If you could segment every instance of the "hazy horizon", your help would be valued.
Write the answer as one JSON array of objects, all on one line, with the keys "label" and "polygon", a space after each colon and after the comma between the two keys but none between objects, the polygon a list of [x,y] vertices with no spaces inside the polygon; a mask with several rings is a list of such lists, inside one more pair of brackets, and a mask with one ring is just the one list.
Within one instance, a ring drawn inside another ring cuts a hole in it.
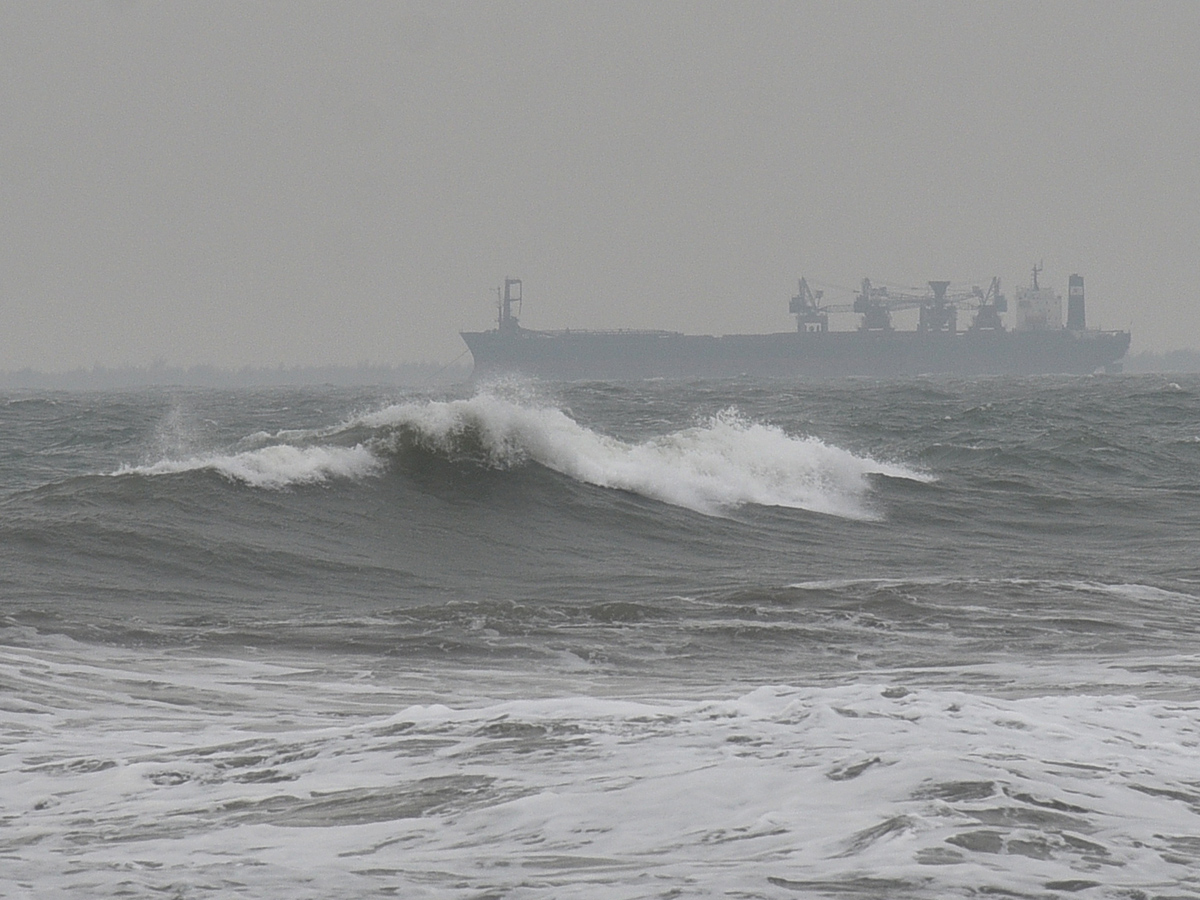
[{"label": "hazy horizon", "polygon": [[151,3],[0,5],[0,370],[68,370],[83,366],[305,366],[452,362],[464,353],[457,331],[492,327],[495,285],[507,274],[524,279],[528,327],[651,327],[705,333],[784,331],[796,277],[847,290],[864,278],[909,286],[937,278],[983,283],[998,274],[1009,297],[1043,261],[1042,283],[1064,293],[1069,273],[1086,276],[1089,325],[1133,330],[1133,352],[1165,352],[1198,346],[1200,307],[1191,302],[1200,237],[1199,96],[1200,5],[1188,3],[760,3],[540,3]]}]

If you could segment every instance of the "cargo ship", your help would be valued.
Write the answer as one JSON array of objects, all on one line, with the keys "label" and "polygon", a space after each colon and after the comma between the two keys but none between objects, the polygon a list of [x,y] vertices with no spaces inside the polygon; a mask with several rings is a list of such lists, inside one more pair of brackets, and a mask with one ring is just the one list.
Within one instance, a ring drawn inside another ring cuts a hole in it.
[{"label": "cargo ship", "polygon": [[[1119,361],[1129,348],[1130,332],[1087,329],[1085,319],[1084,281],[1081,275],[1069,276],[1066,324],[1061,295],[1039,285],[1040,267],[1034,266],[1031,285],[1017,290],[1012,328],[1006,327],[1002,316],[1010,311],[998,277],[987,287],[951,292],[949,281],[930,281],[926,292],[890,291],[865,279],[850,305],[823,304],[823,291],[813,291],[803,277],[789,307],[797,322],[796,331],[765,334],[695,335],[659,330],[532,330],[519,326],[522,280],[508,277],[497,291],[498,318],[495,330],[461,333],[474,359],[473,379],[515,374],[554,380],[616,380],[754,377],[827,377],[858,376],[888,378],[934,374],[976,375],[1084,374],[1120,371]],[[916,330],[898,330],[892,325],[894,312],[919,309]],[[843,312],[859,316],[856,330],[829,330],[829,317]],[[957,317],[964,311],[972,314],[969,324],[960,331]]]}]

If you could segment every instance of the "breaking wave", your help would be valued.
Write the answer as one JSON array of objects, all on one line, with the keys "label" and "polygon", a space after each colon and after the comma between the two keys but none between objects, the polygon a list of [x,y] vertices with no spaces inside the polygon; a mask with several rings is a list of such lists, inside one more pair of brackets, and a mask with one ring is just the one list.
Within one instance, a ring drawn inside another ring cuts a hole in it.
[{"label": "breaking wave", "polygon": [[179,460],[166,459],[149,465],[123,466],[114,474],[155,476],[197,471],[213,471],[227,478],[260,488],[280,489],[291,485],[320,483],[332,478],[358,478],[378,474],[384,467],[382,460],[361,444],[351,447],[322,446],[300,447],[284,444],[278,444],[240,453],[199,455]]},{"label": "breaking wave", "polygon": [[788,507],[857,518],[874,517],[867,501],[870,474],[924,480],[929,477],[904,466],[860,456],[812,437],[795,437],[774,426],[746,420],[735,410],[727,410],[693,427],[639,442],[628,442],[587,429],[559,408],[525,405],[484,393],[466,400],[395,405],[360,419],[360,423],[379,430],[394,451],[411,445],[457,460],[469,460],[488,467],[505,468],[531,462],[590,485],[627,491],[706,514],[718,514],[745,504]]},{"label": "breaking wave", "polygon": [[[869,502],[872,474],[927,481],[929,476],[900,464],[875,460],[810,437],[796,437],[773,425],[750,421],[731,408],[692,427],[631,443],[589,429],[558,408],[480,393],[470,399],[401,403],[351,419],[334,428],[306,432],[288,431],[250,436],[244,443],[279,442],[231,453],[218,453],[119,469],[118,474],[159,475],[207,469],[257,488],[279,488],[340,478],[357,479],[380,474],[408,452],[424,452],[454,463],[499,470],[535,464],[586,484],[629,492],[709,515],[719,515],[746,504],[795,508],[865,520],[877,517]],[[337,445],[356,438],[354,446]]]}]

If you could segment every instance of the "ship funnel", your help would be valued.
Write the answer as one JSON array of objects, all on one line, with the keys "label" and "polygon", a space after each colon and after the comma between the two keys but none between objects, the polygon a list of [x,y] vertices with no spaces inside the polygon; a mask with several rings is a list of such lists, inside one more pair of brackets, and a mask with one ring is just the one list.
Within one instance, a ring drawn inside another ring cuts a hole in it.
[{"label": "ship funnel", "polygon": [[1085,330],[1085,315],[1084,282],[1083,277],[1077,274],[1072,274],[1069,279],[1067,322],[1066,327],[1071,330]]},{"label": "ship funnel", "polygon": [[938,305],[943,305],[945,302],[945,296],[948,288],[951,282],[947,281],[929,281],[928,284],[934,293],[934,302]]}]

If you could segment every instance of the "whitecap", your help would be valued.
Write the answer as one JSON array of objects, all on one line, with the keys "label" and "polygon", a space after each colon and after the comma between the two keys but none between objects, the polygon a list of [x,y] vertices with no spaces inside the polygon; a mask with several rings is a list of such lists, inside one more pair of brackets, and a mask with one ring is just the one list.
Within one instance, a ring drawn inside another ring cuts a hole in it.
[{"label": "whitecap", "polygon": [[280,444],[234,454],[217,453],[193,456],[185,459],[165,459],[152,464],[136,466],[122,466],[114,475],[156,476],[206,470],[216,472],[231,480],[242,482],[253,487],[279,489],[292,485],[320,483],[332,478],[355,479],[377,474],[383,469],[383,462],[367,448],[361,445],[350,447],[302,447]]},{"label": "whitecap", "polygon": [[526,405],[483,393],[469,399],[394,405],[348,424],[397,429],[428,449],[452,456],[460,455],[468,441],[481,454],[480,461],[500,469],[530,461],[584,483],[630,492],[713,516],[746,504],[795,508],[866,520],[876,516],[868,501],[871,474],[929,482],[931,477],[907,466],[859,455],[816,438],[790,435],[777,426],[747,420],[735,410],[724,411],[695,426],[639,442],[628,442],[590,430],[556,407]]}]

